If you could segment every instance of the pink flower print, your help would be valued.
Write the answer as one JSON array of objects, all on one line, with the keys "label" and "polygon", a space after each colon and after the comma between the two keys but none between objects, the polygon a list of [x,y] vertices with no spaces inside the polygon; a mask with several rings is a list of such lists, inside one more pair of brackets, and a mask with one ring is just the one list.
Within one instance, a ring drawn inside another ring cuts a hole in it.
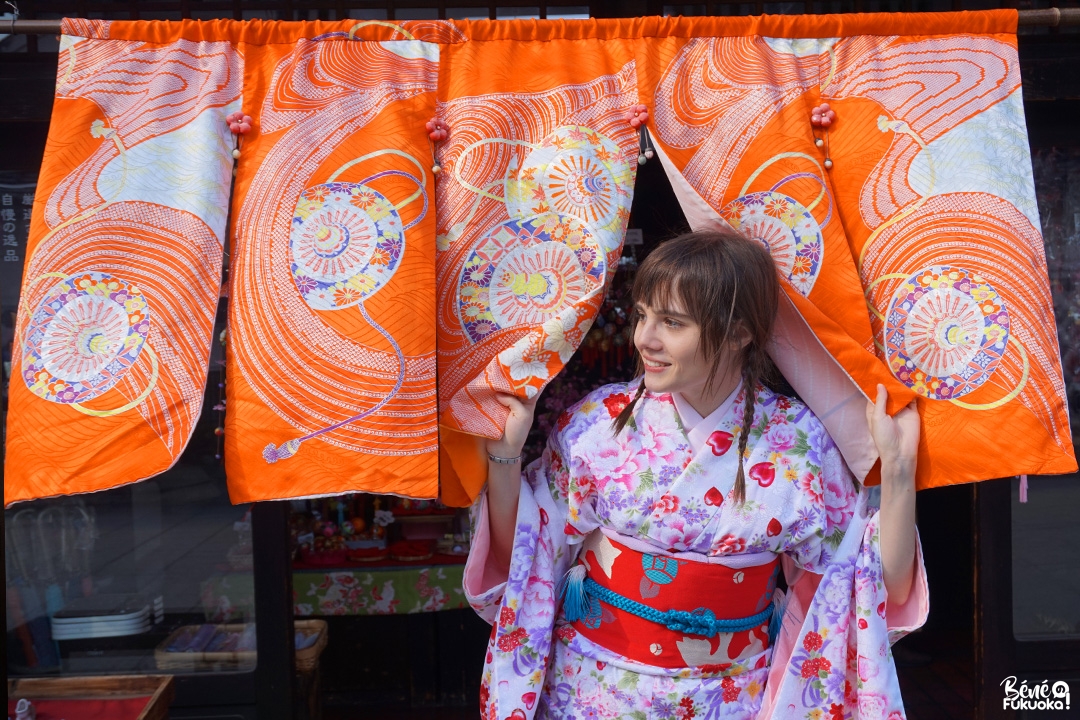
[{"label": "pink flower print", "polygon": [[852,492],[850,481],[841,475],[833,475],[823,483],[823,496],[827,514],[828,526],[833,527],[845,527],[853,514],[852,504],[850,503]]},{"label": "pink flower print", "polygon": [[819,475],[808,471],[800,478],[799,484],[801,489],[805,493],[812,499],[815,504],[820,504],[823,500],[823,492],[821,479]]},{"label": "pink flower print", "polygon": [[678,497],[670,494],[664,494],[660,499],[655,502],[653,509],[653,516],[658,517],[664,514],[672,513],[677,511],[681,502]]},{"label": "pink flower print", "polygon": [[795,446],[797,437],[795,426],[786,422],[782,422],[769,428],[765,435],[766,440],[773,451],[780,452],[789,450]]},{"label": "pink flower print", "polygon": [[745,539],[737,537],[734,534],[728,533],[713,543],[712,554],[717,555],[726,555],[740,553],[745,551],[746,543]]},{"label": "pink flower print", "polygon": [[858,655],[858,674],[859,678],[862,682],[866,682],[876,677],[879,673],[879,668],[876,662],[864,656]]},{"label": "pink flower print", "polygon": [[866,692],[859,693],[859,700],[858,704],[859,708],[858,717],[862,720],[885,720],[886,716],[885,713],[887,706],[887,702],[885,697],[878,694]]}]

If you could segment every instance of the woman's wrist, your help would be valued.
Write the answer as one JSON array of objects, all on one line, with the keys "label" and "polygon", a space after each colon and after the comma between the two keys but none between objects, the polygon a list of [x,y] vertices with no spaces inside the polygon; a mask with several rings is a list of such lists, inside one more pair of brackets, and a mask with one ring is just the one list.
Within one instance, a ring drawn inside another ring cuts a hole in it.
[{"label": "woman's wrist", "polygon": [[486,451],[489,457],[508,459],[520,458],[522,453],[522,448],[499,442],[492,441],[486,444]]}]

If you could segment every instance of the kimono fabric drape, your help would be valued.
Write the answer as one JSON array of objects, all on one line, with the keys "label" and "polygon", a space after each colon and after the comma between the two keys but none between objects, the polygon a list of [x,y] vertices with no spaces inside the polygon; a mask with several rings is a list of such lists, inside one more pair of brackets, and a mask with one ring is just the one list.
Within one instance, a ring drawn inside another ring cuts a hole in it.
[{"label": "kimono fabric drape", "polygon": [[[228,208],[232,207],[225,469],[236,502],[363,490],[433,498],[469,504],[484,483],[483,438],[499,436],[505,413],[494,391],[534,396],[569,358],[588,329],[620,256],[633,191],[638,137],[622,114],[638,102],[649,106],[648,130],[690,222],[699,229],[729,224],[770,247],[786,282],[773,356],[835,438],[855,475],[873,480],[874,455],[860,405],[878,381],[889,386],[893,410],[915,396],[925,417],[919,487],[1075,468],[1022,116],[1013,11],[982,13],[587,21],[266,23],[65,21],[54,116],[36,204],[14,349],[5,502],[103,489],[150,477],[172,466],[199,416]],[[254,119],[252,132],[241,137],[231,204],[228,199],[233,142],[223,117],[240,108]],[[809,112],[825,100],[838,116],[817,147]],[[447,140],[431,144],[423,124],[436,117],[450,127]],[[993,441],[1007,425],[1010,444]]]}]

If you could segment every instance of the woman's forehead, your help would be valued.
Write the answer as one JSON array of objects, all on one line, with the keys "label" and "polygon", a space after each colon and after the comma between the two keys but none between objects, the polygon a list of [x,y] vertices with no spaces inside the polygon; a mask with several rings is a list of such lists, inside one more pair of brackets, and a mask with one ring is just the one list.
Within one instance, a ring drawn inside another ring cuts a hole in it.
[{"label": "woman's forehead", "polygon": [[682,315],[689,315],[688,309],[677,292],[673,289],[667,289],[667,292],[662,292],[658,288],[651,298],[643,298],[638,301],[637,305],[642,306],[655,313],[668,313]]}]

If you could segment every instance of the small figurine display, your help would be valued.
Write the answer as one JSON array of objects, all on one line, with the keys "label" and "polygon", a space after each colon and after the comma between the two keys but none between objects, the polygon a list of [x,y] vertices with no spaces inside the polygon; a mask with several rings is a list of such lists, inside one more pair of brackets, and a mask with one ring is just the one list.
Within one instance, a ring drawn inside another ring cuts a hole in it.
[{"label": "small figurine display", "polygon": [[[348,563],[371,563],[391,558],[405,563],[429,559],[433,554],[466,555],[468,550],[467,520],[455,516],[456,511],[433,499],[389,498],[364,494],[355,494],[336,497],[294,501],[290,524],[290,536],[295,559],[307,565],[330,566]],[[434,520],[453,515],[455,533],[448,533],[443,539],[418,542],[402,529],[398,529],[397,516],[412,521],[406,524],[416,531],[429,515]]]}]

